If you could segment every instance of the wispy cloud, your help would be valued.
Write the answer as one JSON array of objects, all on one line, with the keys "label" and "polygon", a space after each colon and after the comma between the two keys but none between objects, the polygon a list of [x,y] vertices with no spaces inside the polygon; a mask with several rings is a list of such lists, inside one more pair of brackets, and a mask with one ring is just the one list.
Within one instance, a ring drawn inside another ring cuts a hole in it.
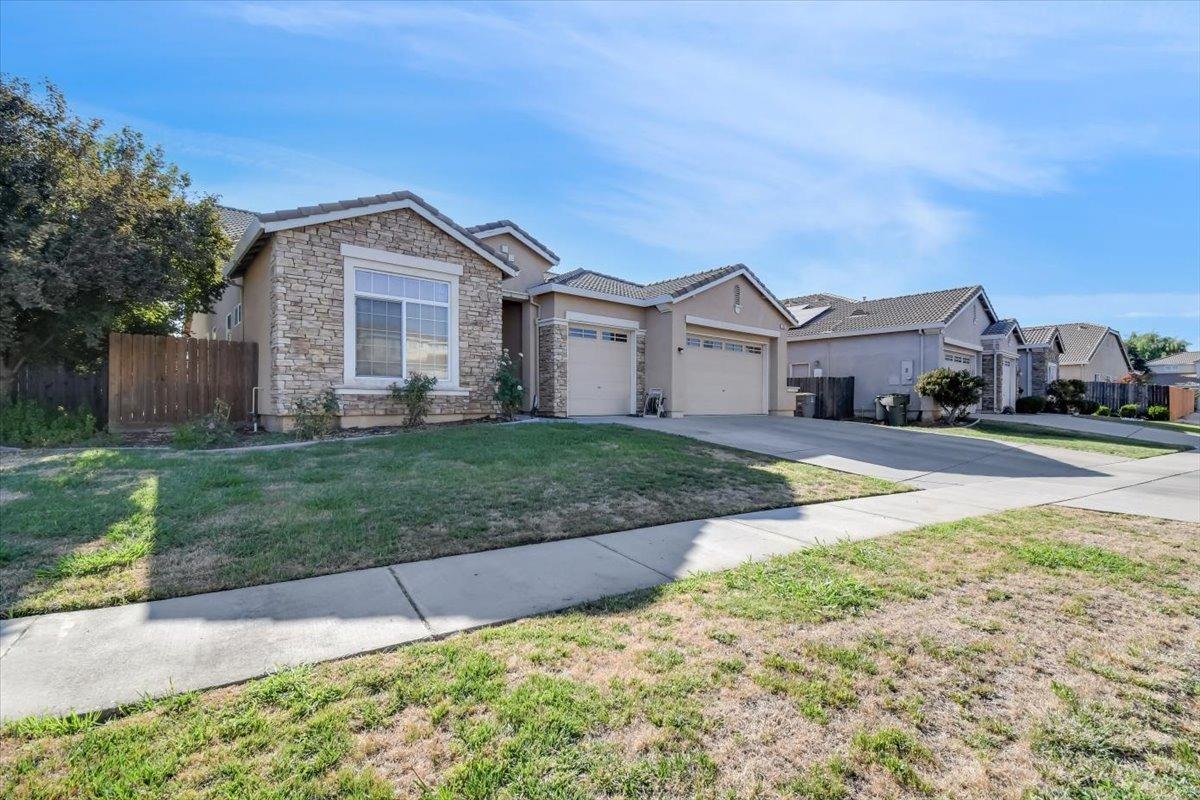
[{"label": "wispy cloud", "polygon": [[1133,124],[1092,111],[1082,116],[1059,115],[1054,108],[1020,108],[1002,117],[961,88],[930,91],[921,77],[932,71],[986,74],[991,81],[1032,79],[1028,60],[1037,55],[1039,81],[1063,82],[1107,82],[1118,93],[1132,66],[1114,64],[1113,53],[1138,50],[1133,72],[1192,69],[1197,61],[1197,16],[1190,6],[977,5],[809,4],[791,6],[643,4],[501,5],[259,3],[221,7],[246,22],[302,35],[347,38],[457,79],[494,86],[516,105],[583,141],[611,165],[611,177],[579,188],[573,200],[577,213],[647,244],[728,256],[796,233],[848,238],[884,237],[912,256],[936,254],[960,242],[973,226],[973,215],[955,193],[1051,193],[1069,186],[1073,165],[1124,150],[1186,147],[1193,139],[1165,134],[1150,120]]}]

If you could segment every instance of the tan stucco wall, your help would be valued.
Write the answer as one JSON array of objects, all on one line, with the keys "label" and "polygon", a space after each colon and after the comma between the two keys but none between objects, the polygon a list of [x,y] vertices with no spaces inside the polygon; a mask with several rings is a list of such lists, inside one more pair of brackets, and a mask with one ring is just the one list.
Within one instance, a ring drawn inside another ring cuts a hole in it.
[{"label": "tan stucco wall", "polygon": [[971,303],[966,305],[944,328],[944,337],[966,342],[977,347],[981,346],[980,335],[992,322],[981,300],[977,299]]},{"label": "tan stucco wall", "polygon": [[1111,332],[1106,334],[1096,352],[1086,365],[1070,365],[1064,364],[1060,366],[1060,377],[1067,379],[1077,379],[1085,381],[1096,381],[1096,375],[1100,374],[1101,380],[1118,381],[1130,372],[1123,357],[1117,337]]},{"label": "tan stucco wall", "polygon": [[[518,277],[505,278],[502,284],[503,290],[526,292],[530,287],[544,282],[544,272],[552,267],[551,263],[526,246],[510,234],[502,233],[481,240],[499,253],[502,245],[507,245],[510,254],[515,258],[515,263],[511,264],[519,269]],[[502,258],[506,254],[501,253]]]}]

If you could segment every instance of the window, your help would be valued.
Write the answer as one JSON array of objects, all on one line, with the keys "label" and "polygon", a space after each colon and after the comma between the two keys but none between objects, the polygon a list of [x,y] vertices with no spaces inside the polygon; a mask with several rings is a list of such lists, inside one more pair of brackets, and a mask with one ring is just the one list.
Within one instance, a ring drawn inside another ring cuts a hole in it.
[{"label": "window", "polygon": [[949,368],[957,370],[967,370],[973,372],[975,367],[975,355],[946,350],[943,356],[944,364]]},{"label": "window", "polygon": [[231,330],[234,326],[233,321],[233,316],[232,312],[226,313],[225,322],[225,327],[227,332]]},{"label": "window", "polygon": [[723,344],[725,350],[731,352],[743,352],[744,348],[742,344],[731,342],[727,342]]},{"label": "window", "polygon": [[701,345],[701,339],[698,337],[688,336],[686,342],[688,347],[694,347],[699,348]]},{"label": "window", "polygon": [[602,331],[602,339],[609,342],[624,343],[628,343],[628,335],[624,333],[620,333],[608,331]]},{"label": "window", "polygon": [[762,347],[758,345],[745,345],[745,353],[753,355],[762,355]]},{"label": "window", "polygon": [[1058,363],[1047,363],[1047,380],[1050,382],[1054,381],[1058,379]]},{"label": "window", "polygon": [[242,324],[242,304],[239,302],[235,307],[233,314],[233,328]]},{"label": "window", "polygon": [[359,377],[404,378],[415,372],[433,376],[443,383],[450,382],[450,285],[446,282],[355,268],[353,276],[355,375]]},{"label": "window", "polygon": [[704,339],[702,343],[703,349],[718,350],[722,350],[722,342],[710,339]]},{"label": "window", "polygon": [[597,338],[597,331],[593,329],[573,327],[569,328],[569,336],[573,338],[596,340]]}]

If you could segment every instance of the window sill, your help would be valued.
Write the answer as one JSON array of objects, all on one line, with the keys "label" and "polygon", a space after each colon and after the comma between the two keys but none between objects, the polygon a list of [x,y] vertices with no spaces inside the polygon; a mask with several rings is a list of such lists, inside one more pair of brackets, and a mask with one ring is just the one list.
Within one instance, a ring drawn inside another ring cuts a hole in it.
[{"label": "window sill", "polygon": [[[336,396],[363,395],[381,396],[390,394],[390,387],[344,385],[334,387],[334,392]],[[447,387],[438,387],[430,391],[430,396],[437,397],[468,397],[471,390],[467,387]]]}]

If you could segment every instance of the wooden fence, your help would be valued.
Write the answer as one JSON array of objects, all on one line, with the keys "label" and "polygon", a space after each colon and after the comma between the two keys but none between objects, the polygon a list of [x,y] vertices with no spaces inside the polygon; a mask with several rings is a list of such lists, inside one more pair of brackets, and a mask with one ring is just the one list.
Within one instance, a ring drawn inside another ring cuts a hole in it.
[{"label": "wooden fence", "polygon": [[1170,419],[1175,420],[1188,416],[1197,410],[1197,392],[1191,389],[1174,386],[1168,386]]},{"label": "wooden fence", "polygon": [[1115,413],[1121,405],[1135,404],[1143,413],[1149,405],[1169,405],[1169,387],[1146,384],[1103,382],[1086,382],[1086,398],[1108,407]]},{"label": "wooden fence", "polygon": [[810,393],[816,395],[813,417],[824,419],[846,419],[854,417],[854,377],[801,377],[787,379],[787,386],[796,388],[803,393]]},{"label": "wooden fence", "polygon": [[110,431],[164,428],[211,413],[218,398],[231,407],[230,419],[235,422],[248,421],[251,413],[252,391],[257,379],[257,344],[251,343],[159,336],[111,334],[109,342],[108,385],[108,422]]},{"label": "wooden fence", "polygon": [[17,371],[12,389],[13,399],[33,401],[45,406],[62,407],[70,411],[86,408],[95,416],[99,425],[103,425],[108,416],[108,380],[106,364],[94,373],[80,373],[71,368],[57,365],[25,364]]}]

